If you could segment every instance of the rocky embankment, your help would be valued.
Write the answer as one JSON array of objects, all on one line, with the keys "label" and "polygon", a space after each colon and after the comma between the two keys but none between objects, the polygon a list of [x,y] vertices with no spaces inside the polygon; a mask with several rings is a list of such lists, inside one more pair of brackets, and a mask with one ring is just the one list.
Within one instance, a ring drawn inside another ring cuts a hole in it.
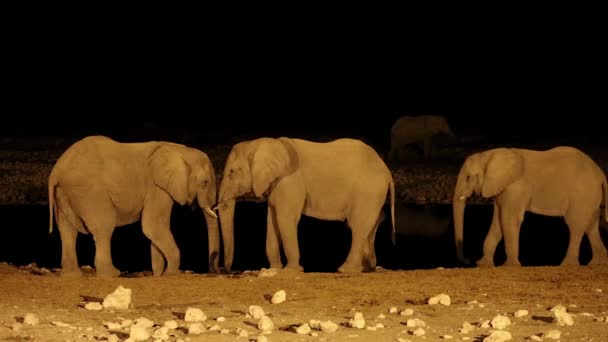
[{"label": "rocky embankment", "polygon": [[[50,139],[45,143],[39,141],[28,144],[5,138],[0,144],[0,205],[44,205],[48,204],[47,191],[47,178],[52,167],[61,154],[74,140],[64,139]],[[443,150],[442,154],[437,160],[429,162],[417,161],[406,162],[397,164],[389,164],[396,184],[396,196],[398,200],[407,203],[450,203],[457,175],[461,164],[465,157],[471,153],[481,150],[496,147],[488,144],[477,144],[464,146],[452,146]],[[211,158],[216,170],[219,181],[221,181],[223,166],[232,145],[225,144],[208,147],[201,147]],[[583,149],[608,173],[608,151],[604,146]],[[487,203],[484,199],[472,198],[470,202]],[[241,199],[248,201],[256,201],[252,196]],[[542,149],[547,146],[537,146]]]}]

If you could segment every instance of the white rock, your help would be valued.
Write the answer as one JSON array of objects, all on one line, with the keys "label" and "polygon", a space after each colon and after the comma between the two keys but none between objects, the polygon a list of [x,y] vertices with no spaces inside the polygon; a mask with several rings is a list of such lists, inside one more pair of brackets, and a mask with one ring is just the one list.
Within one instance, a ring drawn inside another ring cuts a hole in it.
[{"label": "white rock", "polygon": [[306,334],[310,333],[311,329],[308,323],[305,323],[295,329],[297,334]]},{"label": "white rock", "polygon": [[122,329],[122,325],[120,323],[112,322],[103,322],[104,326],[106,326],[107,329],[112,330],[118,330]]},{"label": "white rock", "polygon": [[488,320],[485,320],[483,321],[479,324],[480,329],[481,328],[490,328],[490,322],[492,321]]},{"label": "white rock", "polygon": [[129,338],[130,338],[134,341],[143,341],[147,340],[150,336],[148,329],[142,326],[137,326],[133,325],[130,329],[130,334]]},{"label": "white rock", "polygon": [[84,307],[85,309],[95,311],[102,310],[103,308],[102,304],[98,302],[88,302]]},{"label": "white rock", "polygon": [[503,315],[497,315],[492,319],[490,323],[493,328],[500,329],[500,330],[504,329],[511,324],[509,318]]},{"label": "white rock", "polygon": [[220,330],[220,334],[229,334],[230,332],[230,330],[228,329],[224,329],[226,328]]},{"label": "white rock", "polygon": [[52,321],[51,324],[59,327],[67,327],[65,328],[73,327],[71,325],[60,321]]},{"label": "white rock", "polygon": [[543,341],[543,340],[540,336],[536,335],[533,335],[528,338],[535,341]]},{"label": "white rock", "polygon": [[356,312],[354,316],[354,317],[349,320],[349,325],[354,328],[361,329],[365,327],[365,320],[363,314],[360,312]]},{"label": "white rock", "polygon": [[122,321],[121,326],[122,328],[126,328],[130,327],[133,323],[133,320],[127,319]]},{"label": "white rock", "polygon": [[258,329],[262,331],[272,331],[274,328],[274,324],[271,319],[267,316],[263,316],[260,320],[258,324]]},{"label": "white rock", "polygon": [[224,322],[226,319],[225,317],[221,316],[219,317],[218,318],[217,316],[216,321],[220,322]]},{"label": "white rock", "polygon": [[418,328],[411,333],[416,336],[421,336],[425,335],[425,330],[421,328]]},{"label": "white rock", "polygon": [[378,329],[374,326],[368,326],[367,325],[366,330],[371,331],[375,331]]},{"label": "white rock", "polygon": [[117,335],[115,334],[109,334],[107,338],[107,342],[118,342],[120,341]]},{"label": "white rock", "polygon": [[593,317],[594,315],[594,314],[586,312],[584,312],[579,315],[583,316],[588,317]]},{"label": "white rock", "polygon": [[379,314],[377,317],[377,318],[382,319],[386,318],[387,317],[383,314]]},{"label": "white rock", "polygon": [[523,317],[527,315],[528,315],[528,310],[521,309],[514,312],[514,317],[519,318]]},{"label": "white rock", "polygon": [[466,321],[463,324],[463,325],[459,332],[463,334],[467,334],[475,330],[475,326]]},{"label": "white rock", "polygon": [[441,338],[446,339],[451,339],[454,337],[450,335],[444,335],[442,336],[441,337]]},{"label": "white rock", "polygon": [[466,341],[472,339],[469,337],[462,337],[461,340]]},{"label": "white rock", "polygon": [[409,316],[413,315],[414,311],[413,310],[408,308],[409,309],[406,309],[400,312],[400,315],[403,316]]},{"label": "white rock", "polygon": [[157,329],[153,332],[152,337],[157,340],[168,340],[170,336],[169,337],[169,333],[170,329],[168,327],[164,326]]},{"label": "white rock", "polygon": [[150,328],[153,327],[154,323],[150,320],[144,317],[139,317],[141,318],[138,318],[134,321],[133,326],[137,326],[146,328]]},{"label": "white rock", "polygon": [[250,306],[249,307],[249,313],[253,319],[258,320],[265,316],[265,313],[262,307],[256,305],[252,305]]},{"label": "white rock", "polygon": [[240,329],[240,327],[237,331],[237,335],[240,337],[245,337],[245,338],[249,336],[249,334],[247,330],[243,329]]},{"label": "white rock", "polygon": [[22,325],[19,323],[14,323],[11,328],[12,330],[16,332],[21,330]]},{"label": "white rock", "polygon": [[201,309],[189,307],[186,311],[185,314],[184,320],[187,322],[199,322],[206,321],[207,317],[206,316]]},{"label": "white rock", "polygon": [[557,325],[564,326],[570,326],[574,325],[574,321],[572,315],[566,312],[566,311],[565,307],[562,311],[561,309],[556,310],[552,310],[553,312],[554,317],[554,321]]},{"label": "white rock", "polygon": [[431,297],[428,301],[428,304],[431,305],[441,304],[444,305],[449,305],[451,304],[451,300],[449,296],[446,294],[442,294],[444,293]]},{"label": "white rock", "polygon": [[203,333],[206,330],[202,323],[196,322],[198,323],[193,323],[189,325],[188,332],[188,334],[194,335],[198,335]]},{"label": "white rock", "polygon": [[381,323],[376,323],[375,327],[379,329],[385,328],[383,327],[385,326]]},{"label": "white rock", "polygon": [[472,305],[472,304],[476,304],[479,302],[476,300],[471,300],[473,301],[468,301],[465,303]]},{"label": "white rock", "polygon": [[271,268],[269,269],[263,268],[259,271],[258,276],[259,277],[273,277],[277,275],[277,269]]},{"label": "white rock", "polygon": [[425,322],[417,318],[413,318],[415,319],[408,319],[406,322],[406,326],[409,327],[422,327],[426,326]]},{"label": "white rock", "polygon": [[259,342],[268,342],[268,338],[267,337],[263,335],[259,335],[258,337],[257,335],[256,341]]},{"label": "white rock", "polygon": [[398,311],[397,307],[391,307],[389,310],[389,314],[392,314],[397,312]]},{"label": "white rock", "polygon": [[31,313],[27,313],[24,317],[24,319],[23,323],[29,325],[34,325],[32,326],[39,324],[39,319],[35,314]]},{"label": "white rock", "polygon": [[552,312],[561,311],[566,312],[567,310],[564,306],[560,304],[561,305],[557,305],[549,310]]},{"label": "white rock", "polygon": [[212,326],[207,330],[212,331],[220,331],[221,329],[222,328],[218,325],[216,324]]},{"label": "white rock", "polygon": [[482,342],[499,342],[508,341],[512,339],[512,335],[508,332],[506,331],[499,330],[495,331],[492,331],[490,335],[482,340],[484,341]]},{"label": "white rock", "polygon": [[128,309],[131,305],[131,300],[132,290],[128,288],[125,288],[121,285],[119,285],[116,290],[112,293],[106,296],[103,301],[102,304],[105,309]]},{"label": "white rock", "polygon": [[176,329],[178,326],[177,322],[174,320],[169,320],[164,322],[164,326],[172,330]]},{"label": "white rock", "polygon": [[317,320],[311,319],[308,324],[313,329],[321,330],[321,321]]},{"label": "white rock", "polygon": [[543,334],[543,338],[553,339],[557,340],[560,339],[561,335],[561,332],[558,330],[551,330]]},{"label": "white rock", "polygon": [[272,304],[278,304],[284,302],[286,299],[286,292],[283,290],[279,290],[272,296],[271,301]]},{"label": "white rock", "polygon": [[401,338],[397,338],[397,342],[410,342],[412,341],[407,339]]},{"label": "white rock", "polygon": [[332,333],[338,330],[338,326],[337,324],[333,322],[328,320],[329,321],[324,321],[320,323],[320,330],[323,332],[328,333]]},{"label": "white rock", "polygon": [[309,335],[313,337],[318,337],[318,333],[317,332],[313,332]]}]

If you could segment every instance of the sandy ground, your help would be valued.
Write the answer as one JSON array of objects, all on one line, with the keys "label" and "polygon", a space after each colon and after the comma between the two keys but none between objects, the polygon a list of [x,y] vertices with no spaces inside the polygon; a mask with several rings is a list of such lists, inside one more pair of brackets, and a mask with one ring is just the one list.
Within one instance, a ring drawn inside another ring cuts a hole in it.
[{"label": "sandy ground", "polygon": [[[145,274],[109,279],[96,278],[91,272],[78,279],[61,278],[54,271],[42,274],[36,269],[0,264],[0,340],[13,341],[105,341],[110,334],[115,334],[121,341],[129,337],[129,328],[109,330],[103,322],[121,322],[145,317],[155,323],[153,331],[169,320],[175,320],[179,327],[169,333],[169,341],[242,341],[255,340],[261,333],[257,320],[246,316],[250,305],[260,305],[274,324],[274,330],[266,335],[269,341],[428,341],[457,340],[481,341],[498,328],[478,326],[484,321],[503,315],[511,322],[504,330],[510,333],[513,341],[523,341],[535,335],[540,337],[552,330],[561,331],[561,341],[608,341],[608,267],[510,267],[397,271],[379,269],[375,272],[352,275],[329,273],[279,273],[272,277],[259,277],[257,272],[221,275],[183,273],[172,277],[155,277]],[[127,309],[86,310],[83,306],[88,302],[100,302],[120,285],[132,291],[132,306]],[[187,333],[190,323],[183,320],[187,308],[200,308],[208,318],[201,324],[208,330],[198,336]],[[339,325],[334,333],[313,330],[307,334],[297,334],[293,328],[312,320],[331,321]],[[574,324],[560,326],[549,309],[562,304],[572,316]],[[444,293],[450,297],[451,305],[428,305],[428,298]],[[407,321],[417,319],[424,321],[424,335],[416,336],[412,334],[418,327],[407,327]],[[365,317],[365,328],[359,329],[348,325],[358,311]],[[286,301],[273,305],[269,298],[279,290],[286,291]],[[29,312],[40,318],[37,325],[24,324],[24,318]],[[465,321],[476,327],[473,331],[465,334],[460,332]],[[514,317],[516,310],[527,310],[528,314],[522,317]],[[237,337],[237,331],[246,330],[249,337]],[[414,310],[411,316],[400,315],[406,309]],[[389,311],[393,306],[398,310],[394,314]],[[215,324],[220,330],[209,330]]]}]

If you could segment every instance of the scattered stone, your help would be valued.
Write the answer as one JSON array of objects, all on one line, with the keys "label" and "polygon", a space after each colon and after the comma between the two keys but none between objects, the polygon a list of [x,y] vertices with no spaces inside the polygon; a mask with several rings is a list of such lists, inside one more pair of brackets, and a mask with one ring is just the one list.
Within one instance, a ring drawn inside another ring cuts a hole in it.
[{"label": "scattered stone", "polygon": [[467,334],[475,330],[475,327],[471,324],[469,322],[465,321],[463,324],[462,328],[460,329],[460,333],[465,334]]},{"label": "scattered stone", "polygon": [[155,330],[152,335],[152,338],[156,340],[168,340],[170,336],[169,337],[169,333],[170,329],[168,327],[164,326]]},{"label": "scattered stone", "polygon": [[177,322],[174,320],[169,320],[164,322],[164,326],[172,330],[176,329],[178,326]]},{"label": "scattered stone", "polygon": [[22,325],[19,323],[14,323],[11,328],[13,331],[17,332],[21,330]]},{"label": "scattered stone", "polygon": [[391,307],[389,310],[389,314],[392,314],[397,312],[398,311],[397,307]]},{"label": "scattered stone", "polygon": [[69,324],[58,321],[52,321],[51,324],[59,327],[67,327],[65,328],[73,327]]},{"label": "scattered stone", "polygon": [[220,331],[221,329],[222,328],[218,325],[216,324],[212,326],[207,330],[212,331]]},{"label": "scattered stone", "polygon": [[39,323],[39,319],[35,314],[31,313],[27,313],[24,317],[24,319],[23,323],[28,325],[32,325],[34,326],[38,324]]},{"label": "scattered stone", "polygon": [[492,319],[490,323],[493,328],[500,329],[500,330],[504,329],[508,326],[509,326],[511,322],[510,322],[509,318],[503,315],[497,315]]},{"label": "scattered stone", "polygon": [[103,322],[103,325],[106,326],[107,329],[112,330],[118,330],[122,329],[122,325],[120,323],[112,322]]},{"label": "scattered stone", "polygon": [[323,332],[328,333],[332,333],[338,330],[338,325],[335,323],[331,321],[324,321],[320,323],[320,330]]},{"label": "scattered stone", "polygon": [[260,320],[258,324],[258,329],[262,331],[272,331],[274,328],[274,324],[271,319],[267,316],[263,316]]},{"label": "scattered stone", "polygon": [[410,316],[414,314],[414,311],[413,310],[408,308],[409,309],[406,309],[400,312],[400,315],[403,316]]},{"label": "scattered stone", "polygon": [[147,328],[152,328],[154,324],[152,321],[144,317],[139,317],[141,318],[138,318],[134,321],[133,326],[137,326]]},{"label": "scattered stone", "polygon": [[217,316],[216,321],[220,322],[224,322],[226,319],[225,317],[221,316],[219,317],[218,318]]},{"label": "scattered stone", "polygon": [[198,323],[193,323],[189,325],[188,332],[188,334],[195,335],[199,335],[205,332],[205,328],[201,323],[197,322]]},{"label": "scattered stone", "polygon": [[379,314],[377,317],[377,318],[382,319],[384,319],[386,316],[383,314]]},{"label": "scattered stone", "polygon": [[520,310],[516,310],[518,311],[514,312],[514,317],[519,318],[523,317],[527,315],[528,315],[528,311],[523,309],[522,309]]},{"label": "scattered stone", "polygon": [[257,335],[256,341],[259,342],[268,342],[268,338],[267,337],[263,335],[259,335],[258,337]]},{"label": "scattered stone", "polygon": [[508,341],[512,339],[512,335],[509,332],[501,330],[496,330],[498,331],[492,331],[490,335],[482,340],[484,341],[482,342],[501,342]]},{"label": "scattered stone", "polygon": [[454,337],[450,335],[444,335],[440,337],[443,339],[451,339]]},{"label": "scattered stone", "polygon": [[127,320],[123,320],[123,323],[122,321],[121,326],[122,328],[126,328],[130,327],[133,323],[133,321],[129,319],[125,319]]},{"label": "scattered stone", "polygon": [[269,269],[263,268],[259,271],[258,276],[259,277],[273,277],[277,275],[277,269],[271,268]]},{"label": "scattered stone", "polygon": [[102,310],[103,308],[102,304],[98,302],[89,302],[83,307],[87,310],[90,310],[95,311]]},{"label": "scattered stone", "polygon": [[417,329],[412,332],[412,335],[418,336],[422,336],[425,335],[425,330],[421,328],[419,328]]},{"label": "scattered stone", "polygon": [[229,329],[224,329],[226,328],[220,330],[220,334],[228,334],[230,333]]},{"label": "scattered stone", "polygon": [[107,341],[110,342],[118,342],[120,341],[117,335],[115,334],[110,334],[109,336],[108,334]]},{"label": "scattered stone", "polygon": [[540,336],[536,335],[533,335],[528,338],[535,341],[543,341],[543,340]]},{"label": "scattered stone", "polygon": [[184,319],[187,322],[199,322],[206,321],[207,317],[206,316],[201,309],[189,307],[186,311]]},{"label": "scattered stone", "polygon": [[573,316],[566,312],[566,308],[561,305],[559,305],[549,310],[553,312],[554,317],[554,321],[557,325],[564,326],[570,326],[574,325]]},{"label": "scattered stone", "polygon": [[422,327],[426,326],[425,322],[417,318],[413,318],[415,319],[408,319],[406,322],[406,326],[409,327]]},{"label": "scattered stone", "polygon": [[247,338],[249,335],[248,331],[244,329],[239,329],[241,328],[237,329],[237,334],[240,338],[241,337]]},{"label": "scattered stone", "polygon": [[412,342],[412,341],[407,339],[401,338],[397,338],[397,342]]},{"label": "scattered stone", "polygon": [[283,290],[279,290],[281,291],[278,291],[272,296],[271,301],[272,304],[278,304],[284,302],[286,299],[286,292]]},{"label": "scattered stone", "polygon": [[381,323],[376,323],[375,327],[379,329],[383,329],[384,327],[385,326]]},{"label": "scattered stone", "polygon": [[106,296],[103,301],[102,304],[105,309],[128,309],[131,305],[131,298],[132,290],[128,288],[125,288],[120,284],[117,289],[112,293]]},{"label": "scattered stone", "polygon": [[429,305],[434,305],[438,304],[445,305],[449,305],[451,304],[451,300],[449,296],[445,294],[440,294],[435,296],[434,296],[429,299],[428,302]]},{"label": "scattered stone", "polygon": [[310,333],[311,329],[308,323],[305,323],[295,329],[297,334],[306,334]]},{"label": "scattered stone", "polygon": [[492,321],[488,320],[485,320],[483,321],[479,324],[480,329],[481,328],[490,328],[490,322]]},{"label": "scattered stone", "polygon": [[588,317],[593,317],[594,315],[592,313],[584,312],[580,314],[581,316]]},{"label": "scattered stone", "polygon": [[365,320],[363,314],[360,312],[356,312],[354,316],[354,317],[349,320],[349,325],[354,328],[361,329],[365,327]]},{"label": "scattered stone", "polygon": [[259,306],[255,305],[251,305],[250,307],[249,305],[249,313],[252,318],[256,320],[258,320],[262,318],[265,314],[264,309]]},{"label": "scattered stone", "polygon": [[560,339],[561,335],[561,332],[558,330],[551,330],[543,334],[543,338],[553,339],[557,340]]},{"label": "scattered stone", "polygon": [[134,341],[143,341],[147,340],[150,336],[150,335],[147,328],[143,326],[140,326],[132,325],[130,329],[130,333],[129,338],[133,340]]}]

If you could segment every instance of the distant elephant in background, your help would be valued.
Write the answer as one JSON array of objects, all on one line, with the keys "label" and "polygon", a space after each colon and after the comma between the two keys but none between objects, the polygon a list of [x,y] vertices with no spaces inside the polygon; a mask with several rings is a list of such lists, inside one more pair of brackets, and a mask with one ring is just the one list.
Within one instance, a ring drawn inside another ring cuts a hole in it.
[{"label": "distant elephant in background", "polygon": [[218,208],[224,242],[224,265],[227,271],[232,267],[234,239],[233,234],[235,199],[252,191],[259,197],[267,196],[268,204],[266,252],[271,268],[283,269],[280,252],[280,241],[283,246],[287,260],[286,269],[301,271],[297,229],[301,214],[324,220],[345,220],[352,233],[351,247],[346,261],[338,268],[339,272],[359,272],[373,270],[376,264],[374,245],[377,228],[384,217],[382,212],[389,190],[393,231],[393,244],[395,240],[394,197],[394,185],[391,172],[374,149],[361,141],[347,138],[322,143],[292,138],[282,137],[278,138],[262,138],[238,143],[233,146],[226,162],[220,187]]},{"label": "distant elephant in background", "polygon": [[434,157],[433,148],[433,138],[440,134],[444,134],[454,137],[455,135],[449,126],[445,117],[438,115],[422,115],[418,116],[403,116],[396,120],[391,128],[390,135],[390,149],[388,157],[388,161],[396,161],[404,159],[403,155],[408,146],[413,145],[423,145],[424,159],[430,159]]},{"label": "distant elephant in background", "polygon": [[472,154],[466,158],[460,170],[455,187],[453,201],[453,210],[456,246],[459,259],[467,264],[463,250],[463,222],[466,199],[474,193],[487,198],[494,198],[494,208],[492,221],[483,246],[483,257],[476,263],[481,266],[494,266],[493,259],[496,247],[503,237],[507,259],[505,265],[519,265],[519,241],[520,227],[526,211],[547,216],[563,216],[569,229],[569,246],[561,265],[579,265],[579,252],[582,236],[586,233],[592,248],[592,258],[589,264],[608,264],[608,254],[600,236],[599,227],[600,209],[603,188],[606,215],[608,216],[608,186],[604,172],[591,158],[581,151],[573,147],[561,146],[542,151],[512,148],[497,148]]},{"label": "distant elephant in background", "polygon": [[49,229],[52,233],[55,214],[62,243],[62,276],[81,276],[76,254],[77,233],[92,234],[95,242],[95,267],[98,276],[117,276],[121,273],[112,264],[110,243],[114,228],[141,221],[143,232],[151,241],[152,268],[155,276],[178,273],[180,262],[180,252],[170,231],[170,218],[174,201],[182,205],[192,202],[196,198],[200,207],[204,209],[208,230],[209,252],[209,272],[217,272],[219,252],[219,232],[217,215],[209,208],[216,203],[216,179],[212,164],[206,153],[183,145],[159,141],[131,143],[121,143],[104,136],[88,136],[73,144],[62,154],[53,167],[48,179],[48,191],[50,216]]}]

